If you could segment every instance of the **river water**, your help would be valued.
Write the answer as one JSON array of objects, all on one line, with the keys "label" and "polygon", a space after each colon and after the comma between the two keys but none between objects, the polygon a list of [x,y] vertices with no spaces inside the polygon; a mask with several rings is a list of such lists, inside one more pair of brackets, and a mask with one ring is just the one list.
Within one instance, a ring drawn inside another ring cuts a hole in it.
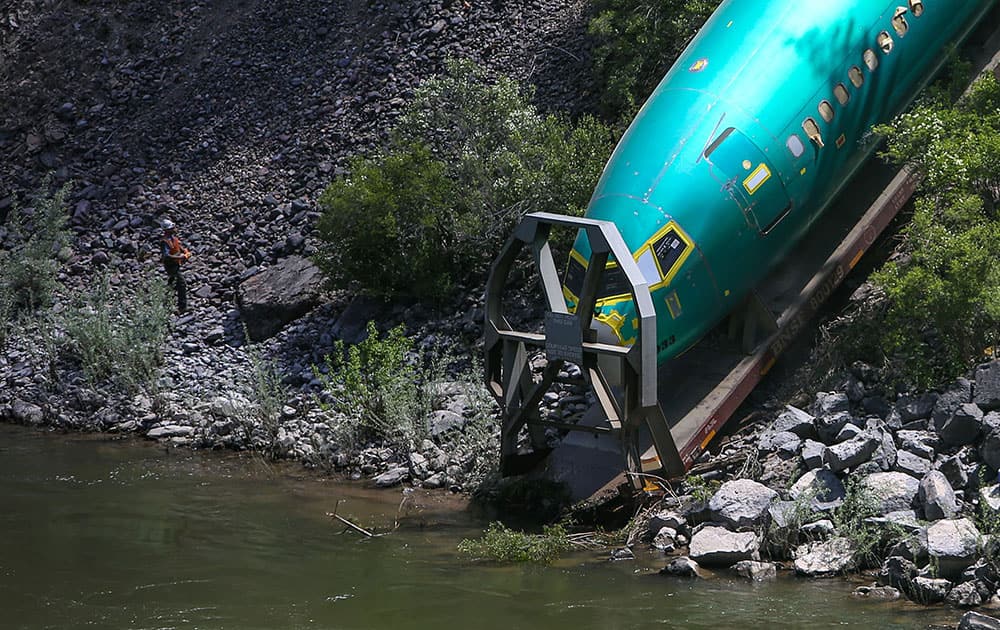
[{"label": "river water", "polygon": [[[921,628],[957,623],[959,611],[862,601],[851,598],[854,585],[842,580],[807,581],[790,578],[769,584],[754,584],[725,576],[708,581],[673,580],[655,575],[663,561],[652,554],[635,562],[607,562],[605,553],[580,552],[551,566],[499,566],[469,562],[455,550],[460,539],[479,535],[486,524],[447,493],[408,493],[401,509],[402,491],[372,491],[355,484],[319,479],[296,468],[275,468],[253,457],[169,450],[151,444],[41,433],[0,424],[0,629],[128,628],[171,629],[373,628],[451,630],[463,627],[488,629],[779,628]],[[346,529],[326,514],[334,511],[385,536],[369,539]]]}]

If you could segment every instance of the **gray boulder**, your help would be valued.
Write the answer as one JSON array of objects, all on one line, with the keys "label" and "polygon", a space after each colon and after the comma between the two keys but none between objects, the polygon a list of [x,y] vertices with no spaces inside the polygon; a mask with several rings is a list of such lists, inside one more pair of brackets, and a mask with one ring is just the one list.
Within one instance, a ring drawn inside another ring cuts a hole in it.
[{"label": "gray boulder", "polygon": [[16,398],[11,404],[11,415],[16,422],[29,425],[38,425],[43,423],[44,419],[44,412],[41,407],[32,403]]},{"label": "gray boulder", "polygon": [[918,395],[908,395],[900,397],[896,403],[896,408],[903,423],[929,418],[933,411],[938,398],[938,394],[931,392]]},{"label": "gray boulder", "polygon": [[758,449],[763,452],[772,452],[779,451],[788,453],[793,455],[799,452],[802,441],[800,437],[794,433],[789,431],[779,431],[777,432],[766,432],[761,435],[758,444]]},{"label": "gray boulder", "polygon": [[824,415],[829,415],[841,412],[847,412],[850,408],[850,401],[846,393],[840,392],[818,392],[813,407],[817,416]]},{"label": "gray boulder", "polygon": [[968,485],[969,479],[965,466],[959,457],[956,455],[943,458],[936,464],[937,468],[946,478],[953,489],[958,490],[962,490]]},{"label": "gray boulder", "polygon": [[429,434],[433,437],[437,437],[454,430],[461,429],[469,421],[465,417],[449,410],[438,410],[431,413],[428,419],[428,428]]},{"label": "gray boulder", "polygon": [[775,420],[773,430],[776,432],[788,431],[793,433],[804,439],[815,436],[814,422],[815,418],[810,414],[793,406],[787,405],[785,411],[780,414]]},{"label": "gray boulder", "polygon": [[947,419],[963,404],[972,402],[972,383],[967,379],[963,378],[959,378],[944,391],[940,395],[935,405],[932,415],[932,426],[937,430],[942,426]]},{"label": "gray boulder", "polygon": [[975,375],[975,394],[973,400],[983,411],[989,411],[1000,408],[1000,361],[995,360],[989,363],[978,366]]},{"label": "gray boulder", "polygon": [[676,577],[704,577],[703,573],[698,563],[686,556],[682,556],[673,559],[659,571],[659,574]]},{"label": "gray boulder", "polygon": [[756,534],[752,532],[733,532],[722,527],[709,525],[701,528],[692,537],[689,547],[689,556],[700,565],[729,567],[738,562],[745,560],[754,560],[757,556],[760,542]]},{"label": "gray boulder", "polygon": [[805,544],[796,549],[794,565],[797,573],[801,575],[816,577],[840,574],[855,568],[854,550],[849,540],[845,538],[839,537],[830,540]]},{"label": "gray boulder", "polygon": [[740,479],[727,482],[716,492],[709,502],[709,507],[714,521],[727,525],[734,529],[752,528],[763,523],[766,518],[768,507],[778,496],[776,492],[761,484],[748,479]]},{"label": "gray boulder", "polygon": [[392,487],[398,485],[410,477],[410,473],[407,466],[400,466],[389,470],[375,477],[373,481],[377,487],[383,488]]},{"label": "gray boulder", "polygon": [[984,505],[994,512],[1000,512],[1000,484],[994,483],[985,486],[979,489],[980,500]]},{"label": "gray boulder", "polygon": [[873,435],[879,440],[879,444],[875,452],[872,457],[872,461],[878,465],[881,471],[890,471],[895,466],[898,452],[892,432],[880,421],[875,425],[866,430]]},{"label": "gray boulder", "polygon": [[856,588],[852,595],[874,600],[893,601],[900,599],[901,595],[899,590],[890,586],[864,585]]},{"label": "gray boulder", "polygon": [[858,436],[862,433],[863,429],[852,422],[849,422],[839,431],[835,438],[835,442],[838,444],[852,439]]},{"label": "gray boulder", "polygon": [[811,496],[816,502],[825,503],[842,501],[846,495],[845,488],[839,478],[831,471],[827,469],[818,469],[809,471],[802,475],[789,490],[789,494],[793,499],[797,500],[805,496]]},{"label": "gray boulder", "polygon": [[147,437],[152,439],[182,437],[187,437],[193,435],[195,431],[193,427],[184,425],[170,424],[155,427],[146,433]]},{"label": "gray boulder", "polygon": [[653,515],[650,519],[648,526],[648,531],[655,536],[662,528],[667,527],[671,528],[679,532],[684,531],[687,525],[687,520],[683,515],[671,510],[663,510]]},{"label": "gray boulder", "polygon": [[318,304],[324,279],[319,269],[307,259],[297,256],[290,256],[264,271],[253,276],[241,283],[237,296],[237,304],[251,340],[258,341],[274,335],[286,324],[302,316]]},{"label": "gray boulder", "polygon": [[915,564],[911,561],[901,557],[895,556],[889,556],[883,563],[876,576],[879,584],[887,585],[900,590],[906,593],[912,593],[913,589],[913,582],[917,576],[918,570]]},{"label": "gray boulder", "polygon": [[983,600],[978,587],[975,581],[970,581],[959,584],[951,589],[945,600],[949,605],[960,608],[973,608],[982,604]]},{"label": "gray boulder", "polygon": [[818,438],[826,444],[834,444],[837,436],[844,427],[853,419],[850,413],[846,411],[839,411],[833,413],[823,414],[817,416],[814,424]]},{"label": "gray boulder", "polygon": [[927,459],[933,459],[940,442],[939,437],[929,431],[901,430],[896,433],[896,437],[900,450],[906,451]]},{"label": "gray boulder", "polygon": [[938,576],[948,579],[955,579],[976,560],[980,533],[972,521],[965,518],[940,520],[930,525],[927,529],[928,554],[932,561],[938,568]]},{"label": "gray boulder", "polygon": [[1000,470],[1000,432],[994,431],[989,433],[980,445],[979,452],[981,458],[992,470]]},{"label": "gray boulder", "polygon": [[832,471],[837,472],[855,467],[869,460],[878,448],[880,441],[867,433],[861,433],[856,436],[844,442],[828,447],[825,452],[824,457],[826,463]]},{"label": "gray boulder", "polygon": [[921,478],[931,470],[932,466],[932,461],[919,456],[908,451],[897,451],[897,457],[893,470],[907,474],[917,479]]},{"label": "gray boulder", "polygon": [[662,527],[655,535],[652,542],[652,547],[662,552],[667,553],[674,551],[677,546],[676,538],[678,533],[674,528],[668,527]]},{"label": "gray boulder", "polygon": [[827,447],[822,443],[806,438],[801,449],[800,454],[807,469],[814,469],[823,466],[824,452]]},{"label": "gray boulder", "polygon": [[860,484],[862,491],[870,493],[871,497],[875,500],[880,514],[887,514],[895,511],[911,509],[917,497],[919,489],[919,481],[914,477],[901,472],[883,472],[869,475],[862,480]]},{"label": "gray boulder", "polygon": [[970,403],[963,403],[936,428],[943,443],[953,446],[962,446],[977,441],[982,431],[983,425],[983,412],[977,405]]},{"label": "gray boulder", "polygon": [[914,601],[925,605],[943,602],[946,598],[952,587],[952,583],[944,579],[935,579],[923,577],[918,577],[913,580],[912,589],[912,597]]},{"label": "gray boulder", "polygon": [[958,630],[1000,630],[1000,619],[999,619],[976,612],[970,611],[963,615],[959,623]]},{"label": "gray boulder", "polygon": [[930,521],[954,518],[959,512],[954,490],[943,473],[934,469],[926,474],[919,484],[918,498],[923,508],[925,518]]},{"label": "gray boulder", "polygon": [[738,575],[756,582],[776,580],[777,575],[776,566],[774,563],[745,560],[735,564],[732,568]]}]

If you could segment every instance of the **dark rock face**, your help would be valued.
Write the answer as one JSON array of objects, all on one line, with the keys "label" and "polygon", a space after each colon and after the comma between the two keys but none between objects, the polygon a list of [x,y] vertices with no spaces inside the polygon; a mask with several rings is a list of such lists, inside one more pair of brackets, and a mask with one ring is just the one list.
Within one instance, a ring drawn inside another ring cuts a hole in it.
[{"label": "dark rock face", "polygon": [[798,574],[814,577],[841,574],[855,567],[854,550],[848,540],[844,538],[834,538],[828,541],[804,545],[796,550],[795,569]]},{"label": "dark rock face", "polygon": [[318,304],[324,279],[318,268],[306,259],[292,255],[274,266],[248,279],[241,284],[239,294],[239,304],[242,318],[252,340],[259,341],[275,334],[286,324],[300,317]]},{"label": "dark rock face", "polygon": [[977,405],[970,403],[962,403],[950,415],[943,420],[937,428],[938,435],[944,443],[953,446],[960,446],[972,443],[978,439],[983,427],[983,412]]},{"label": "dark rock face", "polygon": [[961,619],[958,628],[960,630],[1000,630],[1000,619],[971,611],[964,614]]},{"label": "dark rock face", "polygon": [[740,561],[756,559],[760,543],[756,534],[752,532],[733,532],[721,527],[708,525],[703,527],[693,535],[690,544],[690,557],[701,565],[707,566],[728,567]]},{"label": "dark rock face", "polygon": [[768,506],[778,497],[776,492],[759,483],[745,479],[726,482],[710,500],[709,505],[713,519],[717,522],[725,524],[735,529],[746,528],[752,528],[763,522],[767,515]]},{"label": "dark rock face", "polygon": [[975,393],[974,402],[984,411],[1000,409],[1000,361],[994,361],[978,367],[975,374]]},{"label": "dark rock face", "polygon": [[920,481],[919,492],[919,499],[923,507],[925,518],[931,521],[954,518],[958,512],[958,507],[954,491],[946,476],[941,471],[931,471]]}]

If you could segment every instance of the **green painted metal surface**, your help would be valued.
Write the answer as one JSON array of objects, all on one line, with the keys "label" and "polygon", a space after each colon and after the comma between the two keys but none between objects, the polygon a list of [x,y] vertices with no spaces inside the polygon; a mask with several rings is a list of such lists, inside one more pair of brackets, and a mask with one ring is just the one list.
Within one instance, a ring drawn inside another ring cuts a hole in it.
[{"label": "green painted metal surface", "polygon": [[[721,5],[658,86],[621,139],[594,192],[586,217],[614,221],[648,280],[657,310],[657,358],[661,362],[683,352],[737,307],[814,222],[877,145],[869,129],[903,110],[946,60],[949,47],[964,38],[992,4],[994,0],[840,0],[728,0]],[[621,275],[610,265],[597,318],[615,331],[621,343],[631,344],[636,336],[634,307],[620,290]],[[571,309],[575,304],[575,288],[590,252],[585,235],[577,238],[565,278],[564,294]]]}]

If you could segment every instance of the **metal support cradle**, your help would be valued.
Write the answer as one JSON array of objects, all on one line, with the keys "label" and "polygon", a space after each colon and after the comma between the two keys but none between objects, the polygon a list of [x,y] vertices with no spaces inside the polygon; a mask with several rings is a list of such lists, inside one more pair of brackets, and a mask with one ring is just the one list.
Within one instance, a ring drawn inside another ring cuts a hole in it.
[{"label": "metal support cradle", "polygon": [[[667,474],[683,474],[684,468],[657,398],[656,316],[649,288],[618,230],[613,222],[533,212],[522,220],[493,264],[487,285],[485,323],[485,382],[502,409],[501,464],[504,475],[521,471],[526,461],[533,463],[546,454],[544,427],[611,433],[619,436],[626,471],[642,472],[640,434],[646,426],[660,462]],[[639,333],[633,346],[624,346],[598,342],[592,319],[601,281],[608,259],[612,256],[626,276],[639,321]],[[566,362],[578,365],[607,421],[606,426],[582,426],[542,419],[538,405]],[[516,258],[526,248],[530,248],[544,291],[547,309],[543,334],[513,330],[503,311],[504,288]],[[549,241],[552,225],[585,230],[592,249],[579,301],[573,313],[568,310]],[[539,377],[533,377],[530,366],[531,350],[544,350],[547,362]],[[526,427],[533,448],[530,453],[518,453],[518,436]]]}]

